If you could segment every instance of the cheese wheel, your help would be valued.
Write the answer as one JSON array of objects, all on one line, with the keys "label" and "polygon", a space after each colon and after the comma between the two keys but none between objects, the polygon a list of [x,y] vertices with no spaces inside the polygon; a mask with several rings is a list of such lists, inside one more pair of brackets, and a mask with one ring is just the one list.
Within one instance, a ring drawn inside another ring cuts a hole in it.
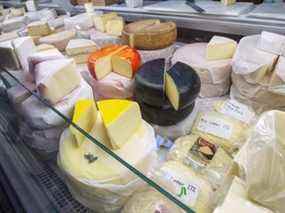
[{"label": "cheese wheel", "polygon": [[135,22],[130,25],[132,26],[126,26],[123,31],[123,37],[126,42],[132,47],[139,49],[146,50],[150,50],[161,49],[169,46],[175,42],[177,37],[177,33],[176,24],[173,22],[158,23],[157,21],[152,21],[151,25],[147,19],[145,24],[144,21]]},{"label": "cheese wheel", "polygon": [[231,59],[209,61],[206,59],[206,55],[207,43],[192,43],[194,44],[189,44],[177,49],[172,58],[172,65],[180,61],[187,64],[193,68],[197,73],[201,80],[202,86],[203,88],[203,84],[220,84],[226,81],[229,82],[231,70]]},{"label": "cheese wheel", "polygon": [[195,103],[191,103],[178,110],[173,109],[172,105],[168,102],[168,104],[166,104],[160,107],[154,107],[145,103],[141,102],[138,102],[141,108],[143,118],[147,121],[153,124],[163,126],[169,126],[174,125],[183,120],[192,112],[194,107]]}]

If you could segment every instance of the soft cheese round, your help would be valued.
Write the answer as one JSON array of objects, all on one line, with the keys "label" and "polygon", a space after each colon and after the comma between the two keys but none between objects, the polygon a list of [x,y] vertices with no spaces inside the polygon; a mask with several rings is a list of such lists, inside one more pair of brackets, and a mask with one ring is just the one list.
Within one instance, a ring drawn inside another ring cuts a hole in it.
[{"label": "soft cheese round", "polygon": [[194,43],[183,46],[177,50],[174,54],[172,58],[172,65],[178,62],[182,62],[187,64],[193,68],[198,74],[201,80],[202,84],[207,83],[217,84],[225,81],[229,81],[230,77],[231,69],[231,59],[221,60],[213,60],[209,61],[206,59],[206,55],[207,43]]}]

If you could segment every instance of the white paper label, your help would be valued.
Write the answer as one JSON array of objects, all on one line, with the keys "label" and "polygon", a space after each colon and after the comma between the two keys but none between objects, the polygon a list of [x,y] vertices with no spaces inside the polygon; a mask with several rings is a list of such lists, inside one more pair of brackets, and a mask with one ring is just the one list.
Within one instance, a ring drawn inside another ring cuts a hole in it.
[{"label": "white paper label", "polygon": [[247,106],[238,102],[234,100],[230,100],[225,102],[220,110],[220,112],[224,114],[232,117],[243,122],[248,123],[250,122],[254,115],[253,112],[250,111]]},{"label": "white paper label", "polygon": [[228,123],[221,119],[214,117],[203,115],[205,116],[202,116],[197,128],[198,128],[198,130],[211,134],[222,138],[229,139],[231,138],[233,128],[231,124]]}]

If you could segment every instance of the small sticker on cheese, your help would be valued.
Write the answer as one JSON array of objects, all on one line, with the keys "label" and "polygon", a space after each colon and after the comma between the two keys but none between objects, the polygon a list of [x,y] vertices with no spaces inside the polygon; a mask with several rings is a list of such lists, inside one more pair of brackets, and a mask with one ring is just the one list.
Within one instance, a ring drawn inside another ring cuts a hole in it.
[{"label": "small sticker on cheese", "polygon": [[227,100],[223,105],[220,110],[221,113],[232,117],[236,119],[246,123],[250,123],[250,122],[254,116],[254,113],[250,111],[248,107],[245,105],[238,102],[234,100]]},{"label": "small sticker on cheese", "polygon": [[199,131],[201,131],[226,139],[230,139],[233,131],[233,126],[229,123],[228,123],[221,119],[214,117],[203,115],[197,127]]}]

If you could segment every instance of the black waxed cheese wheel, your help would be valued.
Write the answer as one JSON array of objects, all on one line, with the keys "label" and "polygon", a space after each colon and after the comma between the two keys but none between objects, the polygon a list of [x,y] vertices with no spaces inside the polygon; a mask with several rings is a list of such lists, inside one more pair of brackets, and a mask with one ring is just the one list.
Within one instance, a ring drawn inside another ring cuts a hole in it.
[{"label": "black waxed cheese wheel", "polygon": [[189,105],[185,106],[178,111],[175,110],[169,102],[167,103],[169,104],[162,106],[164,107],[155,107],[142,102],[138,102],[140,106],[142,114],[143,119],[150,123],[161,126],[170,126],[175,125],[180,122],[182,121],[189,116],[192,112],[194,108],[195,104],[195,102],[193,102]]},{"label": "black waxed cheese wheel", "polygon": [[136,74],[135,79],[135,88],[134,93],[136,97],[140,100],[149,105],[154,106],[160,107],[164,105],[166,103],[167,99],[164,93],[164,75],[165,59],[155,59],[157,60],[149,61],[142,65]]},{"label": "black waxed cheese wheel", "polygon": [[200,79],[198,75],[194,69],[188,65],[181,62],[177,62],[176,64],[169,69],[166,73],[165,81],[166,85],[166,95],[174,108],[177,110],[183,109],[186,106],[195,101],[195,100],[198,96],[201,88],[201,83]]}]

